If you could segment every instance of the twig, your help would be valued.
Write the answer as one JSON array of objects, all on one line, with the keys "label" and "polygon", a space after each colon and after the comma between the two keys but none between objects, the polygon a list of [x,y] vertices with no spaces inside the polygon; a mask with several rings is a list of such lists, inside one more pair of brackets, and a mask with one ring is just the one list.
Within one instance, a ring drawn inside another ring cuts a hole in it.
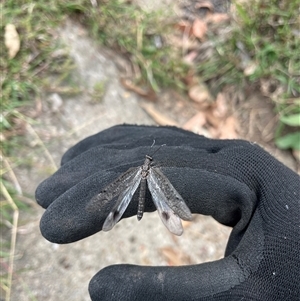
[{"label": "twig", "polygon": [[27,128],[30,133],[31,134],[36,138],[43,149],[47,157],[53,166],[56,171],[58,168],[52,156],[45,145],[36,132],[32,126],[28,123],[27,124]]},{"label": "twig", "polygon": [[138,18],[136,18],[137,34],[137,51],[141,52],[143,44],[143,27],[138,25],[141,23],[141,18],[136,17]]},{"label": "twig", "polygon": [[7,285],[6,296],[5,300],[8,301],[10,300],[12,283],[13,266],[14,262],[14,258],[16,243],[17,232],[17,228],[19,216],[19,212],[18,208],[13,200],[10,195],[6,188],[3,184],[4,183],[0,182],[0,185],[2,193],[10,205],[14,212],[13,215],[13,226],[11,232],[11,243],[9,259],[9,264],[7,281]]},{"label": "twig", "polygon": [[90,0],[91,3],[94,8],[98,6],[97,0]]},{"label": "twig", "polygon": [[179,126],[177,122],[170,118],[164,115],[155,109],[152,105],[144,103],[139,105],[141,106],[141,108],[154,120],[157,124],[165,126],[165,125],[176,126],[178,127]]},{"label": "twig", "polygon": [[1,174],[5,174],[3,173],[7,172],[10,179],[14,185],[15,190],[16,190],[19,195],[22,195],[22,191],[21,187],[13,170],[9,162],[2,153],[0,150],[0,161],[3,161],[4,166],[6,170],[5,171],[1,171]]}]

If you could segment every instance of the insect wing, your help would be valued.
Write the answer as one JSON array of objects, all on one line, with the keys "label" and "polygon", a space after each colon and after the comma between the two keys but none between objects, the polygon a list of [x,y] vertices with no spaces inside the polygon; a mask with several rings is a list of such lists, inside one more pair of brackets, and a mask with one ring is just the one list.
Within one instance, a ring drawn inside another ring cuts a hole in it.
[{"label": "insect wing", "polygon": [[176,215],[172,209],[171,209],[167,203],[167,198],[157,181],[157,180],[153,174],[153,169],[150,169],[148,179],[148,186],[152,196],[153,201],[156,207],[160,217],[165,226],[167,227],[169,231],[176,235],[181,235],[183,232],[182,223],[181,225],[181,220],[178,215]]},{"label": "insect wing", "polygon": [[118,196],[121,192],[128,188],[130,185],[137,172],[137,167],[132,167],[134,168],[129,168],[127,171],[122,174],[115,180],[109,184],[104,188],[102,192],[101,192],[92,199],[95,201],[102,202],[109,201],[113,199]]},{"label": "insect wing", "polygon": [[184,200],[171,183],[168,179],[162,172],[159,168],[153,167],[151,170],[152,175],[152,179],[157,183],[160,183],[160,187],[162,192],[166,197],[165,200],[168,205],[181,219],[186,220],[190,220],[192,219],[192,215],[190,210],[186,204]]},{"label": "insect wing", "polygon": [[130,181],[127,186],[128,186],[125,190],[121,192],[117,200],[115,205],[112,210],[107,217],[103,225],[102,230],[104,231],[108,231],[112,229],[115,225],[121,218],[129,204],[134,194],[140,183],[141,179],[141,169],[139,168],[132,178],[131,176],[128,180]]}]

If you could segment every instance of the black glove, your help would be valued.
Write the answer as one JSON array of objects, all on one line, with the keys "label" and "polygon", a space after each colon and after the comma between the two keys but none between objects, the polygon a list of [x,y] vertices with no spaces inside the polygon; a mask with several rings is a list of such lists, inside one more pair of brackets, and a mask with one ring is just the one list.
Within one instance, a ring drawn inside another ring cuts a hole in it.
[{"label": "black glove", "polygon": [[[171,127],[124,126],[116,126],[83,140],[66,152],[62,159],[61,168],[52,176],[40,184],[36,192],[36,198],[39,204],[47,209],[42,218],[40,226],[45,239],[58,243],[70,243],[84,238],[101,230],[103,223],[114,204],[94,202],[90,200],[102,189],[130,167],[142,165],[146,154],[151,154],[150,146],[155,138],[157,145],[166,144],[154,157],[154,161],[159,163],[160,168],[184,199],[192,212],[211,216],[222,224],[233,227],[227,247],[224,259],[198,265],[178,267],[145,267],[130,265],[117,265],[106,267],[95,275],[91,281],[89,289],[92,300],[254,300],[299,300],[300,296],[300,185],[299,176],[279,162],[258,146],[242,140],[211,140],[183,130]],[[134,197],[123,217],[128,217],[137,214],[137,197]],[[154,211],[155,208],[148,192],[144,211]]]}]

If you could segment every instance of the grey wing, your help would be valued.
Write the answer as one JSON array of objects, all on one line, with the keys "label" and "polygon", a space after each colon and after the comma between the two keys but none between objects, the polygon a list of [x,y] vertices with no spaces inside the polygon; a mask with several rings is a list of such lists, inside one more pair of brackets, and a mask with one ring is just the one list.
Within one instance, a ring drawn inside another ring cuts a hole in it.
[{"label": "grey wing", "polygon": [[160,217],[165,226],[167,227],[170,232],[176,235],[181,235],[183,232],[182,223],[181,225],[181,220],[178,215],[174,213],[174,212],[169,206],[167,203],[167,198],[157,181],[157,180],[154,175],[152,167],[149,172],[148,179],[148,186],[152,196],[153,201],[156,207]]},{"label": "grey wing", "polygon": [[184,200],[171,183],[166,176],[162,173],[160,169],[154,167],[150,170],[152,170],[152,177],[154,181],[160,183],[160,187],[162,191],[163,194],[167,196],[166,198],[166,202],[168,205],[181,219],[186,220],[190,220],[192,219],[192,215],[190,210],[186,204]]},{"label": "grey wing", "polygon": [[115,205],[112,210],[107,217],[103,225],[102,230],[104,231],[108,231],[112,229],[115,225],[121,218],[129,204],[134,194],[140,183],[141,179],[141,172],[140,167],[133,176],[129,178],[130,182],[127,186],[129,186],[124,190],[122,191],[118,197],[118,198]]},{"label": "grey wing", "polygon": [[96,202],[101,202],[101,203],[110,201],[114,198],[116,197],[129,186],[137,171],[137,167],[132,167],[122,174],[116,179],[105,187],[100,193],[93,197],[91,201]]}]

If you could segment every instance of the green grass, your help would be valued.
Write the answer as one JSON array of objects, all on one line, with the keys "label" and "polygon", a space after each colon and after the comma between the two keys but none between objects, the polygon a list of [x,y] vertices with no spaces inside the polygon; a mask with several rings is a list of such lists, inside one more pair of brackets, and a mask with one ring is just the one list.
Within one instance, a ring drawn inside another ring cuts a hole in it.
[{"label": "green grass", "polygon": [[[67,77],[73,66],[65,52],[57,51],[64,47],[56,37],[55,28],[67,17],[73,17],[85,24],[88,28],[93,38],[102,44],[115,49],[130,59],[138,73],[134,77],[136,84],[149,84],[156,92],[162,87],[184,87],[182,80],[188,69],[180,60],[180,52],[166,42],[165,36],[172,31],[172,21],[161,12],[149,14],[134,6],[120,0],[100,1],[98,7],[92,7],[90,0],[64,1],[52,0],[48,1],[38,0],[30,2],[23,0],[17,2],[10,0],[1,5],[3,20],[0,29],[0,37],[3,41],[5,24],[15,24],[21,40],[21,48],[15,58],[9,59],[5,51],[1,51],[0,66],[3,76],[1,80],[1,97],[2,101],[0,109],[3,113],[0,120],[1,131],[14,130],[14,116],[17,110],[27,104],[31,104],[34,99],[40,95],[41,91],[46,91],[53,87],[46,78],[51,74],[61,74],[61,82],[55,83],[59,85]],[[162,45],[158,47],[155,44],[155,40],[161,41]]]},{"label": "green grass", "polygon": [[[292,127],[299,130],[300,122],[300,58],[299,54],[300,44],[299,30],[300,26],[299,7],[299,1],[256,0],[248,2],[243,1],[243,5],[236,3],[236,18],[232,25],[232,29],[226,38],[218,41],[218,37],[211,36],[217,44],[215,55],[208,61],[201,62],[196,68],[199,74],[207,81],[217,81],[219,90],[224,84],[233,84],[240,88],[246,85],[258,84],[263,80],[269,84],[269,89],[265,92],[273,101],[279,116],[278,126],[276,132],[276,142],[279,148],[300,149],[300,135],[296,133],[287,137],[283,134],[287,127]],[[248,67],[252,67],[252,71],[246,71]]]},{"label": "green grass", "polygon": [[[73,17],[85,24],[93,38],[100,43],[116,50],[129,59],[135,71],[133,78],[136,84],[151,86],[153,90],[158,91],[164,87],[174,87],[184,90],[188,89],[183,82],[189,69],[181,60],[182,50],[168,43],[168,36],[174,32],[174,20],[162,12],[148,13],[125,1],[120,0],[98,1],[98,6],[93,7],[89,0],[65,1],[52,0],[20,1],[16,2],[11,0],[1,4],[3,21],[0,28],[0,38],[3,39],[5,25],[11,23],[15,25],[21,38],[21,49],[15,58],[9,60],[4,50],[0,58],[0,66],[3,75],[1,79],[1,113],[0,126],[2,132],[13,131],[16,115],[25,104],[30,104],[41,92],[53,89],[53,85],[47,79],[48,74],[61,74],[56,85],[60,85],[67,78],[72,68],[72,63],[65,52],[59,52],[64,46],[60,45],[54,29],[67,17]],[[271,91],[269,96],[273,99],[280,118],[277,134],[280,138],[282,125],[298,126],[297,122],[292,124],[288,121],[290,114],[300,119],[299,102],[300,91],[299,27],[298,1],[255,0],[250,3],[236,4],[236,21],[229,36],[221,41],[218,36],[209,37],[217,44],[215,55],[194,67],[200,77],[214,88],[219,89],[228,84],[241,85],[256,83],[263,79],[272,83],[271,88],[277,91]],[[248,75],[244,73],[245,65],[252,65],[253,69]],[[242,54],[246,54],[247,62]],[[66,90],[72,92],[72,88]]]},{"label": "green grass", "polygon": [[167,37],[173,30],[173,22],[169,15],[160,11],[150,13],[143,11],[138,7],[120,0],[112,0],[110,1],[104,1],[96,8],[91,9],[88,13],[86,11],[84,22],[88,27],[94,39],[98,40],[102,44],[116,50],[120,53],[129,58],[132,64],[139,70],[139,74],[134,78],[137,84],[147,84],[151,86],[153,90],[158,91],[163,87],[175,87],[183,89],[185,88],[182,82],[183,78],[186,74],[188,67],[182,62],[180,50],[167,42]]},{"label": "green grass", "polygon": [[3,19],[0,29],[0,38],[3,42],[4,36],[5,24],[14,24],[17,29],[21,42],[21,46],[20,50],[14,58],[10,59],[3,48],[0,59],[0,67],[2,72],[1,83],[1,113],[0,127],[3,134],[4,142],[7,142],[6,135],[11,136],[5,131],[14,131],[16,122],[20,115],[26,105],[32,105],[36,97],[40,96],[42,90],[50,86],[47,77],[51,74],[65,74],[69,72],[70,61],[65,54],[59,55],[58,49],[64,47],[56,40],[54,28],[65,18],[57,5],[57,1],[36,1],[32,2],[24,1],[8,1],[1,5],[1,10]]},{"label": "green grass", "polygon": [[[62,51],[63,47],[56,38],[54,29],[65,17],[58,5],[58,1],[12,1],[8,0],[0,4],[1,18],[0,33],[1,45],[0,64],[1,76],[0,83],[1,87],[0,94],[1,101],[0,105],[1,157],[1,186],[0,205],[1,211],[0,216],[1,220],[0,224],[1,230],[8,233],[8,237],[4,236],[1,245],[1,261],[7,268],[6,272],[0,275],[1,284],[0,288],[2,296],[6,295],[6,300],[10,300],[11,287],[17,230],[19,219],[19,210],[25,210],[26,206],[18,197],[17,180],[13,171],[14,166],[23,158],[17,158],[15,153],[23,144],[22,134],[26,125],[35,122],[26,115],[27,106],[33,106],[36,99],[41,96],[43,91],[63,84],[71,69],[72,63],[67,54]],[[14,58],[9,58],[3,42],[6,24],[13,24],[17,29],[21,42],[20,50]],[[48,77],[54,74],[59,75],[60,82],[50,83]]]}]

